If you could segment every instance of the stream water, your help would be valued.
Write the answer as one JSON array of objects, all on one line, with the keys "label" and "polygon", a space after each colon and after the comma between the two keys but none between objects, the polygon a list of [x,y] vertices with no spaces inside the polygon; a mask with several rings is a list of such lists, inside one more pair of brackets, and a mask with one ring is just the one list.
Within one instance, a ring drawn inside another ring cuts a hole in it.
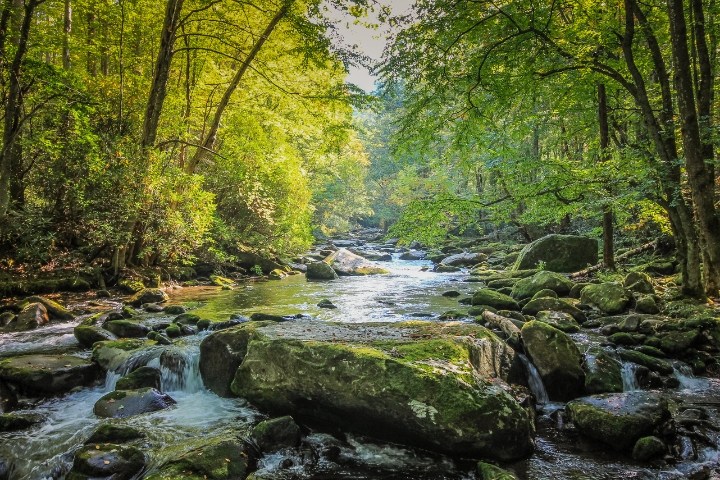
[{"label": "stream water", "polygon": [[[113,389],[118,378],[138,364],[160,367],[162,374],[162,389],[177,401],[176,407],[113,422],[137,426],[148,434],[142,447],[149,457],[147,475],[179,452],[209,436],[226,430],[242,437],[263,415],[241,399],[222,399],[203,388],[198,368],[199,344],[207,333],[180,338],[162,357],[160,350],[132,359],[108,374],[104,384],[55,399],[33,403],[26,413],[40,414],[45,420],[29,430],[0,434],[0,459],[14,462],[11,479],[61,479],[72,465],[73,453],[103,421],[92,414],[92,407],[101,396]],[[435,318],[447,310],[461,310],[457,300],[471,295],[478,285],[464,282],[467,274],[438,274],[420,271],[423,261],[395,261],[384,263],[392,274],[373,277],[345,277],[333,282],[309,282],[301,275],[280,281],[251,283],[230,291],[201,287],[173,290],[170,303],[190,306],[197,315],[214,320],[226,320],[233,314],[250,315],[255,312],[286,315],[300,313],[311,316],[311,321],[361,322]],[[536,452],[531,458],[508,466],[522,479],[665,479],[685,478],[705,464],[713,471],[718,467],[718,450],[689,442],[684,460],[661,470],[651,468],[580,437],[560,412],[564,405],[542,399],[544,404],[538,414]],[[474,479],[474,464],[395,445],[386,444],[348,435],[341,442],[323,433],[312,433],[306,441],[318,451],[329,444],[338,447],[340,462],[317,461],[313,470],[286,469],[277,477],[283,457],[269,456],[261,459],[258,468],[271,478]],[[45,352],[72,352],[77,355],[90,355],[75,342],[71,331],[81,318],[74,322],[57,323],[31,332],[0,335],[0,356]],[[676,371],[682,387],[666,393],[680,405],[687,407],[697,405],[707,409],[713,424],[720,424],[720,383],[714,379],[695,379],[683,365]],[[599,342],[599,336],[591,331],[572,336],[581,348]],[[628,366],[622,373],[626,389],[638,388]],[[139,319],[150,323],[169,320],[162,314],[148,314]],[[339,307],[334,310],[321,309],[315,305],[326,297]],[[538,375],[531,375],[533,389],[541,397],[544,391]],[[448,290],[458,290],[462,297],[448,298],[441,295]],[[720,443],[720,434],[712,433],[711,440]]]}]

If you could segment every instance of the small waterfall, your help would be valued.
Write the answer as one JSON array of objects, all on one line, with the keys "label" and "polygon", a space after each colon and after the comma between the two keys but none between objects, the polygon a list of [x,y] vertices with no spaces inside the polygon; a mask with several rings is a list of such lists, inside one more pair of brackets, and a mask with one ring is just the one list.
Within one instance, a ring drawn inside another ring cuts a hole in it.
[{"label": "small waterfall", "polygon": [[110,392],[115,390],[116,384],[119,379],[140,367],[148,364],[161,355],[162,351],[161,349],[152,349],[144,350],[127,358],[117,366],[109,370],[106,375],[105,385],[104,387],[106,391]]},{"label": "small waterfall", "polygon": [[693,390],[706,387],[706,381],[695,377],[690,366],[678,361],[673,363],[674,375],[679,380],[681,389],[688,389]]},{"label": "small waterfall", "polygon": [[179,351],[167,350],[163,353],[159,359],[159,367],[161,371],[161,387],[164,392],[169,392],[182,391],[188,393],[194,393],[199,392],[205,389],[200,373],[199,367],[200,351],[196,348],[191,350],[183,350]]},{"label": "small waterfall", "polygon": [[621,374],[623,385],[623,391],[628,392],[640,390],[637,379],[636,374],[638,366],[631,362],[622,362]]},{"label": "small waterfall", "polygon": [[550,401],[539,373],[536,368],[524,354],[518,354],[519,357],[525,368],[528,378],[528,384],[531,391],[532,391],[536,398],[537,403],[543,405]]}]

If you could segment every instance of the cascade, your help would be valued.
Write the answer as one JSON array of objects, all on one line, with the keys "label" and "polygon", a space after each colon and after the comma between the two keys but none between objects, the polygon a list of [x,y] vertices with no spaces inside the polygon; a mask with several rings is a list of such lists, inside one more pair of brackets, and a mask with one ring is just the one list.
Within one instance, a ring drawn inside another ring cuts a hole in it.
[{"label": "cascade", "polygon": [[540,375],[536,368],[524,354],[518,354],[519,357],[525,368],[528,378],[528,384],[531,391],[532,391],[536,398],[537,403],[543,405],[548,403],[549,399]]}]

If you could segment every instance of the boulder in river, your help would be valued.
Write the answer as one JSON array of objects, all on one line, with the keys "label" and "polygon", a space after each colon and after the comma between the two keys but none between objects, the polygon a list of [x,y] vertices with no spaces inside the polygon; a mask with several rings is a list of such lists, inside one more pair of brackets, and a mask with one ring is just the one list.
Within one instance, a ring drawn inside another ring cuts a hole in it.
[{"label": "boulder in river", "polygon": [[135,390],[140,388],[149,387],[159,390],[161,382],[161,371],[156,368],[146,366],[142,366],[125,376],[119,379],[116,384],[116,390]]},{"label": "boulder in river", "polygon": [[497,309],[514,310],[521,310],[516,300],[511,297],[487,288],[485,288],[477,291],[472,298],[472,305],[488,305]]},{"label": "boulder in river", "polygon": [[6,332],[31,330],[51,322],[47,311],[45,307],[42,303],[37,302],[35,303],[31,303],[24,307],[19,314],[15,317],[0,330]]},{"label": "boulder in river", "polygon": [[445,265],[465,267],[473,266],[483,262],[487,261],[488,257],[485,253],[475,253],[469,252],[471,253],[461,253],[449,256],[443,259],[440,263]]},{"label": "boulder in river", "polygon": [[582,270],[598,263],[598,241],[589,237],[552,234],[541,238],[525,246],[514,265],[512,270],[532,269],[544,264],[544,269],[553,272],[570,273]]},{"label": "boulder in river", "polygon": [[81,448],[75,454],[72,468],[67,477],[68,480],[83,480],[98,479],[129,480],[137,475],[145,466],[145,456],[138,448],[131,446],[123,446],[111,444],[98,444]]},{"label": "boulder in river", "polygon": [[522,326],[521,333],[526,352],[537,369],[542,379],[550,399],[554,400],[565,401],[576,398],[584,393],[585,374],[581,367],[582,357],[577,347],[571,338],[563,332],[545,323],[538,321],[531,321]]},{"label": "boulder in river", "polygon": [[649,436],[638,439],[632,451],[632,455],[635,460],[642,461],[647,461],[655,457],[660,456],[667,452],[667,447],[661,439],[655,436]]},{"label": "boulder in river", "polygon": [[135,440],[146,437],[144,433],[132,427],[124,425],[110,423],[106,423],[99,426],[85,443],[87,445],[93,445],[103,443],[112,443],[116,444],[129,442]]},{"label": "boulder in river", "polygon": [[105,323],[104,328],[118,337],[123,338],[141,338],[146,337],[150,329],[146,326],[134,321],[126,320],[113,320]]},{"label": "boulder in river", "polygon": [[552,326],[566,333],[575,333],[579,332],[580,328],[578,324],[570,314],[562,312],[550,311],[539,311],[536,315],[536,319]]},{"label": "boulder in river", "polygon": [[117,390],[107,394],[102,397],[95,403],[94,410],[95,415],[102,418],[124,418],[165,409],[170,407],[177,402],[168,395],[164,394],[153,388],[142,388],[135,390]]},{"label": "boulder in river", "polygon": [[359,276],[379,274],[386,274],[390,272],[360,256],[354,254],[345,249],[339,249],[327,257],[324,261],[331,266],[334,271],[340,276]]},{"label": "boulder in river", "polygon": [[624,451],[629,454],[637,441],[641,438],[652,434],[653,430],[670,417],[667,401],[660,394],[639,391],[631,392],[597,395],[582,398],[571,401],[565,406],[570,419],[582,434],[605,443],[614,449]]},{"label": "boulder in river", "polygon": [[617,352],[622,360],[638,364],[663,375],[671,375],[674,371],[672,365],[666,361],[637,351],[621,349]]},{"label": "boulder in river", "polygon": [[513,286],[511,296],[516,299],[520,300],[533,297],[537,293],[543,290],[550,290],[556,293],[556,296],[563,296],[568,295],[574,284],[564,276],[551,271],[541,271],[532,276],[518,280]]},{"label": "boulder in river", "polygon": [[338,278],[338,276],[330,265],[323,261],[307,264],[307,268],[306,277],[309,280],[334,280]]},{"label": "boulder in river", "polygon": [[619,393],[623,391],[622,370],[621,364],[613,358],[598,345],[593,345],[585,354],[585,359],[583,365],[583,369],[585,372],[585,391],[589,394],[612,393]]},{"label": "boulder in river", "polygon": [[127,303],[133,306],[138,307],[144,304],[162,303],[168,300],[169,296],[163,291],[159,289],[155,288],[145,288],[134,295]]},{"label": "boulder in river", "polygon": [[595,307],[605,314],[612,315],[618,314],[623,312],[629,304],[630,298],[627,291],[619,283],[603,283],[599,284],[591,284],[585,287],[581,292],[581,303]]},{"label": "boulder in river", "polygon": [[295,422],[291,416],[285,416],[279,418],[263,421],[254,427],[251,433],[251,437],[255,443],[259,446],[261,451],[265,454],[272,454],[284,448],[291,448],[299,446],[301,439],[301,432],[300,428]]},{"label": "boulder in river", "polygon": [[112,371],[124,363],[131,357],[140,356],[143,352],[147,352],[149,361],[156,351],[155,346],[155,342],[149,340],[133,339],[121,339],[121,340],[97,342],[93,347],[92,358],[102,369]]},{"label": "boulder in river", "polygon": [[75,315],[69,310],[57,302],[54,301],[45,297],[37,296],[26,297],[25,301],[32,303],[41,303],[45,308],[50,317],[61,320],[71,320],[75,318]]},{"label": "boulder in river", "polygon": [[236,373],[231,389],[234,393],[269,411],[336,425],[349,431],[453,454],[508,460],[524,457],[532,451],[532,423],[529,413],[495,381],[491,382],[476,374],[469,360],[468,346],[462,343],[462,337],[495,337],[491,332],[475,324],[427,322],[403,322],[391,324],[319,325],[302,322],[288,322],[264,325],[248,335],[247,353]]},{"label": "boulder in river", "polygon": [[118,340],[117,336],[107,330],[98,327],[85,325],[82,324],[75,327],[73,331],[75,337],[82,346],[90,348],[97,342],[102,341]]},{"label": "boulder in river", "polygon": [[30,395],[52,395],[66,393],[76,387],[90,385],[98,378],[99,370],[94,363],[85,359],[68,355],[28,355],[26,356],[13,357],[0,361],[0,378],[8,383],[16,386],[22,391]]},{"label": "boulder in river", "polygon": [[22,430],[27,429],[39,421],[40,421],[40,418],[36,418],[24,415],[6,414],[0,414],[0,433]]}]

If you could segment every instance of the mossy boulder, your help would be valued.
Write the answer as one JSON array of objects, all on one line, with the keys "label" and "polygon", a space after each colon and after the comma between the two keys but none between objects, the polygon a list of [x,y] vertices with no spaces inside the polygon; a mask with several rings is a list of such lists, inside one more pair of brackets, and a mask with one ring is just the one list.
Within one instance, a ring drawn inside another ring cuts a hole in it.
[{"label": "mossy boulder", "polygon": [[488,463],[482,462],[478,462],[477,470],[478,478],[480,480],[518,480],[517,476],[497,466]]},{"label": "mossy boulder", "polygon": [[578,308],[564,300],[550,297],[545,297],[541,298],[535,299],[527,303],[522,309],[522,313],[525,315],[535,316],[541,311],[550,311],[566,313],[573,317],[578,323],[582,323],[586,321],[586,315]]},{"label": "mossy boulder", "polygon": [[567,334],[543,322],[537,321],[530,321],[525,324],[521,330],[521,334],[525,347],[526,352],[537,369],[542,379],[550,399],[554,400],[565,401],[578,397],[584,392],[585,374],[581,367],[582,357],[576,345]]},{"label": "mossy boulder", "polygon": [[540,264],[544,263],[544,269],[552,272],[569,273],[579,271],[598,263],[598,243],[596,239],[580,236],[575,236],[552,234],[539,239],[525,246],[521,252],[513,267],[514,270],[537,268]]},{"label": "mossy boulder", "polygon": [[75,337],[79,343],[85,347],[90,348],[97,342],[104,341],[117,340],[118,337],[112,333],[104,329],[98,327],[83,325],[82,324],[75,327],[73,331]]},{"label": "mossy boulder", "polygon": [[387,274],[389,272],[370,261],[343,248],[342,248],[329,255],[324,261],[340,276],[360,276],[380,274]]},{"label": "mossy boulder", "polygon": [[99,370],[94,363],[85,359],[68,355],[27,355],[0,360],[0,378],[8,383],[16,386],[22,391],[30,395],[52,395],[66,393],[76,387],[90,385],[98,379]]},{"label": "mossy boulder", "polygon": [[584,289],[590,283],[580,282],[579,283],[575,283],[571,289],[568,295],[569,298],[578,299],[580,299],[582,289]]},{"label": "mossy boulder", "polygon": [[120,366],[130,357],[138,354],[143,350],[148,350],[156,345],[154,342],[137,339],[123,339],[119,340],[98,342],[93,345],[92,360],[105,370],[113,370]]},{"label": "mossy boulder", "polygon": [[338,276],[330,265],[322,261],[307,264],[307,268],[306,277],[309,280],[334,280],[338,278]]},{"label": "mossy boulder", "polygon": [[138,307],[144,304],[156,303],[160,303],[165,302],[170,298],[164,291],[156,288],[146,288],[136,293],[127,303],[133,306]]},{"label": "mossy boulder", "polygon": [[145,285],[141,280],[134,278],[121,278],[118,282],[118,287],[127,293],[131,294],[135,294],[145,289]]},{"label": "mossy boulder", "polygon": [[595,307],[605,314],[612,315],[618,314],[625,311],[630,301],[630,298],[627,291],[619,283],[602,283],[600,284],[591,284],[587,286],[582,290],[580,299],[581,303]]},{"label": "mossy boulder", "polygon": [[36,302],[26,305],[15,318],[5,325],[5,327],[1,330],[6,332],[31,330],[47,324],[51,321],[46,308],[42,303]]},{"label": "mossy boulder", "polygon": [[196,325],[200,321],[201,317],[197,315],[188,313],[183,313],[179,315],[174,319],[173,318],[173,323],[187,325]]},{"label": "mossy boulder", "polygon": [[180,305],[170,305],[163,308],[164,313],[168,314],[169,315],[180,315],[185,313],[187,309],[184,306]]},{"label": "mossy boulder", "polygon": [[86,480],[102,478],[110,478],[120,480],[129,480],[139,474],[145,466],[145,456],[137,447],[109,444],[100,444],[96,445],[83,447],[75,453],[72,468],[66,478],[70,480]]},{"label": "mossy boulder", "polygon": [[143,438],[147,435],[133,427],[123,425],[119,425],[108,423],[106,423],[99,426],[85,443],[87,445],[92,445],[104,443],[110,443],[117,444],[130,442],[139,439]]},{"label": "mossy boulder", "polygon": [[121,308],[120,314],[123,318],[127,319],[135,317],[138,313],[138,312],[131,307],[127,305],[125,305]]},{"label": "mossy boulder", "polygon": [[655,436],[649,436],[638,439],[632,451],[632,455],[635,460],[642,461],[647,461],[662,455],[667,452],[667,447],[661,439]]},{"label": "mossy boulder", "polygon": [[516,310],[521,310],[516,300],[509,296],[487,288],[476,291],[473,296],[472,301],[472,305],[488,305],[497,309]]},{"label": "mossy boulder", "polygon": [[154,473],[144,478],[151,480],[183,479],[188,480],[213,480],[246,479],[250,473],[254,464],[254,453],[242,442],[233,436],[228,436],[212,439],[203,444],[181,454],[165,463]]},{"label": "mossy boulder", "polygon": [[159,345],[172,345],[173,341],[168,337],[159,332],[155,331],[150,331],[147,336],[148,339],[154,341]]},{"label": "mossy boulder", "polygon": [[696,344],[700,337],[700,332],[697,330],[691,330],[687,331],[676,331],[664,332],[658,335],[660,339],[659,348],[666,353],[671,355],[685,352],[689,348]]},{"label": "mossy boulder", "polygon": [[614,449],[630,453],[636,442],[641,438],[650,435],[654,429],[670,417],[667,401],[661,395],[649,392],[626,392],[620,393],[596,395],[573,400],[566,405],[566,411],[570,419],[582,434],[594,439],[605,443]]},{"label": "mossy boulder", "polygon": [[146,337],[151,328],[136,322],[128,320],[112,320],[105,323],[104,328],[115,335],[120,338],[141,338]]},{"label": "mossy boulder", "polygon": [[69,310],[57,302],[54,301],[45,297],[37,296],[30,296],[24,300],[30,303],[41,303],[45,308],[50,317],[61,320],[71,320],[75,318],[75,315]]},{"label": "mossy boulder", "polygon": [[142,388],[135,390],[117,390],[107,394],[102,397],[95,403],[93,411],[96,416],[103,418],[124,418],[165,409],[170,407],[177,402],[168,395],[164,394],[153,388]]},{"label": "mossy boulder", "polygon": [[469,360],[472,343],[464,343],[466,338],[494,338],[491,332],[474,324],[427,322],[402,322],[395,324],[330,325],[309,332],[305,322],[285,322],[260,327],[248,335],[247,354],[238,369],[231,387],[233,392],[261,408],[276,413],[334,424],[348,431],[373,436],[381,439],[415,445],[441,452],[506,460],[524,457],[532,450],[530,415],[504,389],[476,374]]},{"label": "mossy boulder", "polygon": [[666,261],[656,261],[646,265],[642,268],[644,272],[657,274],[660,275],[671,275],[675,272],[676,268],[676,264],[672,262]]},{"label": "mossy boulder", "polygon": [[183,334],[181,327],[177,324],[173,324],[168,326],[165,330],[165,334],[168,338],[172,339],[181,337]]},{"label": "mossy boulder", "polygon": [[300,428],[290,415],[278,418],[264,421],[255,426],[251,433],[251,437],[264,454],[272,454],[284,448],[293,448],[299,446],[301,439],[301,432]]},{"label": "mossy boulder", "polygon": [[541,311],[536,314],[537,320],[548,324],[566,333],[576,333],[580,331],[580,327],[572,316],[564,312],[546,311]]},{"label": "mossy boulder", "polygon": [[235,285],[237,283],[233,280],[219,275],[212,275],[210,276],[210,280],[215,286],[222,287],[231,287]]},{"label": "mossy boulder", "polygon": [[622,360],[638,364],[663,375],[671,375],[674,371],[672,365],[666,361],[640,352],[641,351],[628,350],[622,349],[617,352]]},{"label": "mossy boulder", "polygon": [[585,390],[587,394],[615,393],[619,393],[623,391],[622,371],[622,365],[599,346],[593,345],[585,354],[584,361],[582,366],[585,373]]},{"label": "mossy boulder", "polygon": [[0,414],[0,433],[27,429],[39,421],[40,419],[22,415],[8,414]]},{"label": "mossy boulder", "polygon": [[119,379],[116,384],[116,390],[134,390],[146,387],[154,388],[160,391],[161,377],[161,371],[156,368],[145,366],[143,366],[138,368],[126,376]]},{"label": "mossy boulder", "polygon": [[645,295],[638,298],[636,302],[635,311],[642,314],[658,314],[660,311],[655,299],[650,295]]},{"label": "mossy boulder", "polygon": [[558,294],[552,290],[548,289],[543,289],[534,294],[532,298],[533,300],[535,299],[548,297],[553,298],[558,298]]},{"label": "mossy boulder", "polygon": [[647,274],[640,272],[631,272],[623,279],[623,287],[630,291],[641,294],[654,294],[655,292],[651,278]]},{"label": "mossy boulder", "polygon": [[441,260],[441,264],[452,266],[464,267],[472,266],[488,261],[488,256],[483,253],[479,253],[467,252],[465,253],[461,253],[449,256]]},{"label": "mossy boulder", "polygon": [[556,293],[555,297],[560,296],[564,296],[568,294],[573,286],[573,283],[564,276],[552,271],[541,271],[530,277],[521,279],[514,284],[511,296],[516,299],[521,299],[530,298],[542,290],[550,290]]}]

